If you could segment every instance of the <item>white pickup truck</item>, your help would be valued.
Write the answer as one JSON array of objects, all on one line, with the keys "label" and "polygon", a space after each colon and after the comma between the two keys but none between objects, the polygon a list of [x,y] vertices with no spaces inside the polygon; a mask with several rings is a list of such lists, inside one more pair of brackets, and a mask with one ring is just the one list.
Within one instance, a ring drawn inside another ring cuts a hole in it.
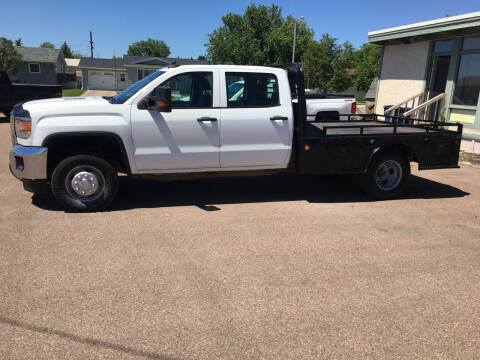
[{"label": "white pickup truck", "polygon": [[212,65],[193,65],[173,67],[154,72],[112,98],[84,97],[40,100],[15,105],[10,118],[13,148],[10,153],[9,163],[12,174],[22,181],[25,189],[34,192],[48,185],[57,201],[66,209],[78,211],[96,211],[107,207],[117,194],[119,172],[132,176],[155,175],[161,178],[206,176],[257,175],[281,171],[293,171],[304,174],[347,173],[361,174],[361,184],[368,194],[383,199],[398,196],[405,188],[410,170],[409,161],[417,161],[420,168],[457,167],[462,125],[447,123],[415,125],[401,125],[395,119],[388,123],[372,115],[362,120],[348,114],[346,121],[307,120],[303,72],[298,63],[275,67]]},{"label": "white pickup truck", "polygon": [[323,94],[306,94],[306,98],[307,120],[310,121],[317,120],[315,121],[336,120],[348,120],[348,116],[341,114],[355,114],[357,111],[357,105],[355,97],[353,95],[329,94],[321,95]]}]

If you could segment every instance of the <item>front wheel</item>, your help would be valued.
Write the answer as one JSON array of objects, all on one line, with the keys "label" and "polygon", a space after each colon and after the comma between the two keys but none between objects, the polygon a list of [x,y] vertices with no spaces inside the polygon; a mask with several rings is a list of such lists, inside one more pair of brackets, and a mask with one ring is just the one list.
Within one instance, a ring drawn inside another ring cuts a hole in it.
[{"label": "front wheel", "polygon": [[361,181],[362,188],[366,194],[375,198],[383,200],[398,197],[406,188],[410,172],[410,165],[408,159],[399,153],[387,153],[377,157],[369,167],[367,173],[362,176]]},{"label": "front wheel", "polygon": [[63,160],[55,167],[51,180],[51,189],[53,194],[56,199],[66,210],[75,211],[98,211],[104,209],[112,202],[116,195],[118,190],[118,178],[117,173],[110,163],[96,156],[84,155],[76,155]]}]

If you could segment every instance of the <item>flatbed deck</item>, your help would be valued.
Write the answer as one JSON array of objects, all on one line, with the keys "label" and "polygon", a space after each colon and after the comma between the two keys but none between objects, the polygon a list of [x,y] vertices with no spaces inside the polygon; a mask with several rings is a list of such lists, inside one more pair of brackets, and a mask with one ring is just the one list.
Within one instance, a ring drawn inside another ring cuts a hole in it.
[{"label": "flatbed deck", "polygon": [[[395,127],[393,123],[378,121],[330,121],[326,122],[310,122],[309,124],[321,130],[323,135],[365,135],[404,134],[421,134],[427,131],[425,126],[418,125],[416,126],[399,124]],[[428,132],[432,134],[441,132],[439,130],[435,130],[430,128]]]}]

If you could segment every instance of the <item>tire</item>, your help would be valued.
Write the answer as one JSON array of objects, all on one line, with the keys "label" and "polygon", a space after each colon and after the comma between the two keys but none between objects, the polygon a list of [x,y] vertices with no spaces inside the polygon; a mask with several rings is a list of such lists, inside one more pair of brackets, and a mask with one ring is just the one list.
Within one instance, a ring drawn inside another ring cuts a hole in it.
[{"label": "tire", "polygon": [[99,157],[88,155],[77,155],[62,160],[56,167],[53,172],[50,183],[51,190],[55,198],[63,208],[69,211],[92,212],[104,209],[111,203],[117,194],[118,190],[118,177],[116,171],[111,164]]},{"label": "tire", "polygon": [[410,164],[407,157],[397,152],[389,152],[377,156],[370,165],[366,174],[362,175],[360,182],[363,191],[368,195],[374,198],[382,200],[392,199],[401,195],[405,189],[407,185],[410,173]]}]

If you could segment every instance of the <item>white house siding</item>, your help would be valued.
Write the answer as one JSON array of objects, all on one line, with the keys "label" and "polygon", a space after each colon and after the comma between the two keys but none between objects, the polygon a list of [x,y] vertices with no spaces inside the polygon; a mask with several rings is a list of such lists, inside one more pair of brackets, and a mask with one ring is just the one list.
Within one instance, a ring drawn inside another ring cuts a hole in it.
[{"label": "white house siding", "polygon": [[429,41],[424,41],[410,44],[386,45],[384,49],[381,72],[378,85],[378,93],[376,103],[376,113],[382,114],[385,105],[395,105],[408,98],[424,91],[426,64],[428,57],[429,45]]}]

